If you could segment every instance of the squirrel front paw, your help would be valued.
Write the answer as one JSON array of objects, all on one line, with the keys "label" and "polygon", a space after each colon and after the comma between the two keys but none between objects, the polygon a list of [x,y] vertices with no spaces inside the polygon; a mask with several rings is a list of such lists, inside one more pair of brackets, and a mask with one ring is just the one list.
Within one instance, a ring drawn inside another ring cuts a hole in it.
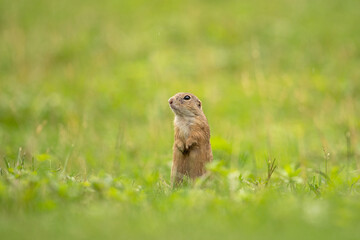
[{"label": "squirrel front paw", "polygon": [[192,138],[188,138],[185,144],[185,150],[188,151],[191,147],[196,145],[197,144],[196,140]]},{"label": "squirrel front paw", "polygon": [[185,146],[183,142],[179,141],[176,141],[175,144],[176,148],[182,153],[184,154],[185,150]]}]

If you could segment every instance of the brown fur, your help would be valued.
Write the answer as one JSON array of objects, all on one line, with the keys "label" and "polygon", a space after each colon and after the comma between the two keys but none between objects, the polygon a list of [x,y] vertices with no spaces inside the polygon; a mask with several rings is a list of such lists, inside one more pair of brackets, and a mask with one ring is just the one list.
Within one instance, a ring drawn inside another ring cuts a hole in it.
[{"label": "brown fur", "polygon": [[[177,185],[182,182],[184,177],[188,177],[192,180],[204,174],[205,172],[205,165],[213,159],[210,142],[210,129],[206,118],[202,110],[201,102],[195,95],[188,93],[178,93],[169,99],[169,103],[171,108],[175,114],[174,126],[175,128],[175,139],[173,147],[173,161],[171,175],[173,185]],[[190,96],[189,100],[183,99],[186,95]]]}]

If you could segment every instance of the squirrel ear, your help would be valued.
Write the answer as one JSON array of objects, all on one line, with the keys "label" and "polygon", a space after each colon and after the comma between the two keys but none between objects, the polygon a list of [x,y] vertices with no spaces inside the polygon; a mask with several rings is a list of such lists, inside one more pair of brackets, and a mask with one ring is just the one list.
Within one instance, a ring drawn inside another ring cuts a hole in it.
[{"label": "squirrel ear", "polygon": [[199,108],[200,110],[202,105],[202,104],[200,100],[199,99],[197,104]]}]

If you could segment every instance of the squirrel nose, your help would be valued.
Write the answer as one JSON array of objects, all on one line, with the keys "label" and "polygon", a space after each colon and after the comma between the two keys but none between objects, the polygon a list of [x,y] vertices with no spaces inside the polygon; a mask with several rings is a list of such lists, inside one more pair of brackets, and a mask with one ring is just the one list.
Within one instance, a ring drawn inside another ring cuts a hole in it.
[{"label": "squirrel nose", "polygon": [[174,102],[174,99],[172,98],[171,97],[168,101],[170,105]]}]

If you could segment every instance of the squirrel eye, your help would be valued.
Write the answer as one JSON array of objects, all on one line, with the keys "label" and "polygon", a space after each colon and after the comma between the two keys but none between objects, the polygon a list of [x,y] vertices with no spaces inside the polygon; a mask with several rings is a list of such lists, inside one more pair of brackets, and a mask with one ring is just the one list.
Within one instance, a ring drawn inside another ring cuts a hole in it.
[{"label": "squirrel eye", "polygon": [[187,95],[182,99],[186,100],[190,100],[191,97],[188,95]]}]

